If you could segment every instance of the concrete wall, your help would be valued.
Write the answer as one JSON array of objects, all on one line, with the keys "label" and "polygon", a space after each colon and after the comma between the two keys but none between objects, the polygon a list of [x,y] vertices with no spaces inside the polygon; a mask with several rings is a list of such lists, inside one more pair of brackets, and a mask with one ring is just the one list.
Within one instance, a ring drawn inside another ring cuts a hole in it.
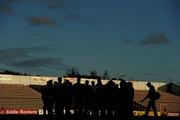
[{"label": "concrete wall", "polygon": [[[133,87],[137,90],[148,90],[148,87],[146,86],[147,82],[145,81],[132,81],[133,85]],[[156,90],[160,87],[168,83],[162,82],[151,82],[151,83],[155,88]]]},{"label": "concrete wall", "polygon": [[[135,90],[148,90],[148,88],[146,84],[148,83],[145,81],[129,81],[133,83],[133,86]],[[153,86],[154,86],[156,90],[160,87],[168,83],[162,82],[151,82]],[[88,79],[90,84],[92,80],[93,81],[96,83],[97,83],[97,79],[93,79],[81,78],[81,83],[85,83],[86,79],[87,81]],[[70,81],[74,84],[76,82],[77,78],[63,78],[66,79]],[[106,84],[109,80],[101,80],[102,84]],[[116,83],[114,84],[118,84],[119,86],[120,82],[119,80],[112,80]]]},{"label": "concrete wall", "polygon": [[0,74],[0,84],[17,84],[32,85],[30,84],[35,85],[45,85],[47,81],[51,79],[52,80],[54,81],[57,80],[57,77],[40,76],[28,76],[12,75],[6,75]]},{"label": "concrete wall", "polygon": [[[0,74],[0,84],[16,84],[33,85],[45,85],[49,79],[50,80],[57,81],[57,78],[59,77],[43,76],[28,76],[12,75],[6,75]],[[146,85],[147,82],[145,81],[131,81],[133,84],[134,89],[139,90],[148,90],[148,87]],[[156,89],[159,87],[164,85],[168,83],[158,82],[152,82],[152,83]],[[97,81],[98,80],[94,79],[81,78],[81,83],[85,83],[86,80],[89,80],[91,84],[91,81],[95,81],[93,82],[97,83]],[[76,82],[77,78],[64,77],[63,80],[63,81],[67,79],[68,80],[72,82],[74,84]],[[114,80],[115,84],[118,84],[119,86],[120,81],[118,80]],[[109,81],[107,80],[102,80],[102,83],[105,84]]]}]

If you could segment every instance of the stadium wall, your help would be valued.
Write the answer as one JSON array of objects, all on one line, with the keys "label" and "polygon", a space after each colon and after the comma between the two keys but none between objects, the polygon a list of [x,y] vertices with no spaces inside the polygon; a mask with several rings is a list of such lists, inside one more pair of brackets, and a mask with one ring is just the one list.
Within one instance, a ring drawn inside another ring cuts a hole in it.
[{"label": "stadium wall", "polygon": [[[59,77],[45,76],[29,76],[13,75],[8,75],[0,74],[0,84],[16,84],[33,85],[46,85],[47,81],[50,80],[57,81],[57,78]],[[135,80],[137,81],[131,81],[133,84],[134,89],[137,90],[148,90],[148,88],[146,85],[147,82],[145,81],[139,81]],[[162,86],[168,83],[160,82],[152,82],[152,83],[156,89],[157,89]],[[77,79],[78,78],[64,77],[63,76],[63,81],[67,79],[68,80],[72,82],[73,83],[75,83]],[[81,78],[81,82],[84,83],[85,83],[86,80],[93,81],[98,82],[96,81],[98,80],[94,79]],[[120,81],[118,80],[113,80],[115,83],[119,85]],[[102,83],[105,84],[110,80],[102,80]]]},{"label": "stadium wall", "polygon": [[44,85],[48,82],[47,81],[51,79],[51,80],[56,81],[57,79],[57,77],[41,76],[29,76],[13,75],[8,75],[0,74],[0,84],[17,84],[32,85]]}]

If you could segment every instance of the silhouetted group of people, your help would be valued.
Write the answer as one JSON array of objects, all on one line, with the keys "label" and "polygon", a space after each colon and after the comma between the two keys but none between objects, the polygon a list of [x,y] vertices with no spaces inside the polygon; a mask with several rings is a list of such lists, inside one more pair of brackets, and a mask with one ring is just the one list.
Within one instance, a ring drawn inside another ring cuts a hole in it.
[{"label": "silhouetted group of people", "polygon": [[134,89],[131,82],[127,82],[123,80],[121,80],[120,84],[120,88],[118,87],[119,85],[114,83],[112,80],[108,81],[105,85],[102,84],[101,79],[97,79],[97,83],[95,85],[95,81],[91,81],[91,84],[87,79],[84,84],[81,83],[81,79],[77,77],[77,81],[74,85],[68,80],[64,80],[63,84],[61,76],[57,79],[59,80],[54,82],[51,80],[48,81],[46,86],[41,87],[42,99],[44,104],[43,108],[44,114],[45,116],[48,112],[48,115],[55,115],[56,117],[60,117],[64,115],[72,115],[71,110],[73,110],[74,114],[79,115],[105,116],[116,116],[114,115],[120,116],[124,118],[124,117],[129,116],[127,117],[133,116],[133,107]]},{"label": "silhouetted group of people", "polygon": [[[97,79],[97,83],[95,85],[95,81],[91,81],[91,84],[87,79],[84,84],[81,83],[81,79],[77,77],[77,81],[74,85],[68,80],[64,80],[64,82],[62,82],[62,78],[60,77],[57,79],[59,80],[54,82],[51,80],[48,81],[46,86],[41,87],[42,98],[44,105],[43,107],[44,115],[54,116],[54,115],[58,118],[65,115],[71,115],[73,110],[75,115],[91,115],[96,117],[97,116],[118,116],[124,118],[131,118],[133,115],[133,107],[134,89],[131,82],[127,82],[123,80],[121,80],[120,85],[116,84],[111,80],[110,80],[104,85],[102,84],[101,79]],[[148,95],[141,101],[143,101],[148,98],[150,98],[146,112],[147,116],[151,107],[152,107],[154,111],[155,116],[157,116],[157,113],[155,105],[155,100],[153,99],[153,95],[155,91],[154,87],[149,83],[147,85],[150,89]]]}]

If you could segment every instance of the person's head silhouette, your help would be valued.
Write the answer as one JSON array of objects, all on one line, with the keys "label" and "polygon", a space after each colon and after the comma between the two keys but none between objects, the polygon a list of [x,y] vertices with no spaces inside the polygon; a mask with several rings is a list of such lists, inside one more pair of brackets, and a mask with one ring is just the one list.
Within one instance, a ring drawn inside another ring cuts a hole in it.
[{"label": "person's head silhouette", "polygon": [[149,81],[146,85],[149,87],[152,86],[150,82]]}]

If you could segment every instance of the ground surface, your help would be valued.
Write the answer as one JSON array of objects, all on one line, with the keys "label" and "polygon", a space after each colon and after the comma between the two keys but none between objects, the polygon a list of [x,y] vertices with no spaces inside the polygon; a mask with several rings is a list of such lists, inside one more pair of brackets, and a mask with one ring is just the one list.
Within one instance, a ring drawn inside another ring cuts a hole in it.
[{"label": "ground surface", "polygon": [[[64,116],[64,117],[59,119],[55,119],[54,117],[41,116],[35,115],[0,115],[0,120],[124,120],[126,119],[114,117],[96,117],[96,118],[88,116]],[[159,118],[150,117],[146,118],[142,117],[134,117],[132,118],[128,118],[127,120],[179,120],[180,118],[176,117],[157,117]]]}]

